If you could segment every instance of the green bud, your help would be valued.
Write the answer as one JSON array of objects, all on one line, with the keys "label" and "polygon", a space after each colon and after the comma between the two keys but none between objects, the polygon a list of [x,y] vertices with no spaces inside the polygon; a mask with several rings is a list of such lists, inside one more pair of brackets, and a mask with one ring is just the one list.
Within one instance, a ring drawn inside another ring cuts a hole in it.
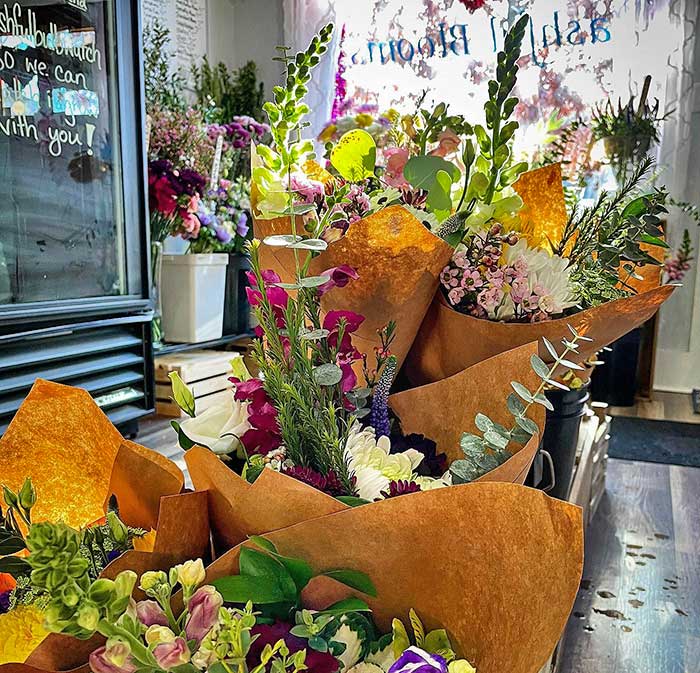
[{"label": "green bud", "polygon": [[108,512],[107,517],[107,523],[113,538],[119,545],[126,545],[129,536],[128,529],[124,523],[122,522],[114,512]]},{"label": "green bud", "polygon": [[86,602],[78,608],[77,617],[77,624],[82,628],[88,631],[94,632],[96,630],[101,617],[100,611],[96,605],[90,602]]},{"label": "green bud", "polygon": [[35,505],[37,497],[35,488],[34,487],[31,478],[26,478],[18,496],[20,506],[26,510],[30,510]]},{"label": "green bud", "polygon": [[119,598],[125,597],[130,598],[137,581],[137,577],[136,573],[130,570],[124,570],[118,574],[114,581],[114,587]]},{"label": "green bud", "polygon": [[116,592],[115,582],[109,579],[101,578],[93,582],[88,591],[88,598],[96,604],[100,606],[105,605],[111,601],[114,597]]},{"label": "green bud", "polygon": [[16,494],[5,485],[3,484],[2,488],[3,490],[3,495],[6,505],[10,508],[17,508],[18,504],[18,498]]}]

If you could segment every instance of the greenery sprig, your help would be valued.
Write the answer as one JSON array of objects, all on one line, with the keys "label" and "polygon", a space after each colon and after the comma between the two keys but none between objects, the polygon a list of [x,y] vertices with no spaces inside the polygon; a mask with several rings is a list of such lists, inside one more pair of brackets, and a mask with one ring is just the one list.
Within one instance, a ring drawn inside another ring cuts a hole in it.
[{"label": "greenery sprig", "polygon": [[475,420],[476,426],[484,434],[463,433],[460,444],[466,458],[452,462],[450,472],[454,484],[467,483],[476,479],[499,466],[512,456],[509,447],[512,442],[523,446],[539,430],[538,425],[526,415],[533,404],[540,404],[550,411],[554,408],[544,393],[548,386],[568,390],[568,387],[556,379],[555,374],[562,366],[572,370],[584,370],[581,365],[567,358],[570,353],[578,353],[578,343],[582,341],[591,342],[590,338],[580,335],[573,327],[569,326],[572,339],[562,339],[563,349],[559,354],[551,342],[545,338],[541,340],[554,361],[549,366],[536,354],[531,355],[531,366],[541,380],[540,385],[533,393],[524,385],[516,381],[511,382],[512,391],[507,400],[507,406],[514,419],[514,425],[509,429],[494,421],[484,414],[478,414]]}]

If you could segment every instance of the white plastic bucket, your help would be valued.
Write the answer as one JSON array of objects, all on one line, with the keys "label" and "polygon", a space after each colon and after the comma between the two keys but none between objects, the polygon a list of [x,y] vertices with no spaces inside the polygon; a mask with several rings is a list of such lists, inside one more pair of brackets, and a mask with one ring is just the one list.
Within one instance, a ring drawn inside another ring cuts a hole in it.
[{"label": "white plastic bucket", "polygon": [[222,337],[224,300],[228,254],[224,253],[205,254],[163,255],[161,276],[162,320],[164,337],[167,342],[184,343],[196,343],[218,339]]}]

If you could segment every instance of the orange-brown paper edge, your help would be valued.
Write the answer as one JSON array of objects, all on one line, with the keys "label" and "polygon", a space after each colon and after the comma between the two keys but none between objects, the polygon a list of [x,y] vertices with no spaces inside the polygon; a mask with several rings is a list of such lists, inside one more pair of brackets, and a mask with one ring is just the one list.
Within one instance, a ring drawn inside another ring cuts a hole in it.
[{"label": "orange-brown paper edge", "polygon": [[210,519],[216,550],[227,550],[247,539],[248,535],[259,534],[298,523],[307,519],[340,511],[346,508],[344,504],[304,483],[273,470],[265,469],[252,485],[238,475],[209,450],[196,446],[186,452],[185,458],[193,485],[200,491],[208,491]]},{"label": "orange-brown paper edge", "polygon": [[[562,338],[570,338],[569,325],[594,341],[580,343],[578,361],[585,361],[601,349],[651,318],[672,293],[676,286],[664,285],[643,293],[620,299],[559,319],[534,323],[502,323],[480,319],[453,311],[439,292],[428,311],[407,359],[406,369],[413,385],[421,385],[446,378],[493,356],[545,337],[558,347]],[[540,356],[548,362],[553,360],[540,342]]]},{"label": "orange-brown paper edge", "polygon": [[[439,284],[439,275],[452,254],[452,247],[433,234],[409,212],[400,206],[391,206],[350,225],[345,236],[328,246],[327,250],[311,261],[311,274],[318,274],[327,269],[342,265],[348,265],[356,270],[360,277],[344,287],[331,290],[322,299],[322,310],[347,310],[363,315],[365,320],[356,334],[355,346],[369,355],[371,365],[374,347],[381,345],[376,332],[392,320],[398,324],[392,350],[401,367]],[[260,245],[261,267],[274,269],[285,282],[294,282],[294,257],[289,249]],[[279,218],[272,220],[255,220],[255,229],[257,238],[291,232],[289,218]]]},{"label": "orange-brown paper edge", "polygon": [[[508,427],[513,426],[513,416],[508,412],[506,400],[512,392],[511,381],[520,382],[530,390],[536,390],[541,381],[530,365],[530,357],[537,352],[537,344],[533,342],[491,357],[445,379],[389,396],[389,405],[401,420],[403,433],[420,433],[436,442],[438,452],[445,452],[450,462],[464,457],[460,447],[460,438],[464,432],[478,433],[475,423],[477,413],[483,413],[496,422]],[[512,457],[479,479],[485,481],[524,482],[528,469],[537,452],[546,414],[542,406],[533,403],[527,415],[540,427],[540,435],[535,434],[524,446],[511,445]]]},{"label": "orange-brown paper edge", "polygon": [[[574,602],[581,575],[583,559],[583,538],[581,509],[522,486],[500,483],[476,483],[398,497],[311,520],[264,535],[285,555],[304,558],[319,572],[346,567],[368,573],[377,588],[378,597],[368,599],[380,629],[390,631],[392,617],[408,618],[408,609],[413,607],[429,629],[441,626],[446,628],[458,652],[475,664],[479,673],[537,673],[556,645]],[[238,572],[238,547],[216,560],[207,570],[207,581]],[[306,595],[310,607],[321,607],[338,598],[337,588],[330,581],[317,583]]]},{"label": "orange-brown paper edge", "polygon": [[[112,579],[123,570],[133,570],[138,576],[149,570],[165,570],[188,559],[202,558],[206,561],[210,557],[209,544],[208,498],[205,492],[190,492],[161,498],[153,552],[130,551],[121,556],[107,566],[101,576]],[[104,639],[98,635],[84,642],[61,634],[50,634],[34,651],[23,664],[6,664],[0,667],[1,673],[31,673],[36,670],[47,671],[58,671],[87,670],[86,663],[90,653],[103,644]]]}]

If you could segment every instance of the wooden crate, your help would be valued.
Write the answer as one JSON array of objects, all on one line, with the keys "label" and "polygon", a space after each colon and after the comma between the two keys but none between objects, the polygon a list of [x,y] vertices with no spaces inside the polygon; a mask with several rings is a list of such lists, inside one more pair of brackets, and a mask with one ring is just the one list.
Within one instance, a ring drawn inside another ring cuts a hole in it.
[{"label": "wooden crate", "polygon": [[177,372],[194,394],[198,413],[223,400],[230,392],[232,385],[228,379],[232,374],[232,360],[242,357],[240,353],[219,351],[201,350],[170,354],[155,358],[156,404],[156,414],[177,418],[185,415],[172,399],[171,383],[168,375],[172,372]]}]

